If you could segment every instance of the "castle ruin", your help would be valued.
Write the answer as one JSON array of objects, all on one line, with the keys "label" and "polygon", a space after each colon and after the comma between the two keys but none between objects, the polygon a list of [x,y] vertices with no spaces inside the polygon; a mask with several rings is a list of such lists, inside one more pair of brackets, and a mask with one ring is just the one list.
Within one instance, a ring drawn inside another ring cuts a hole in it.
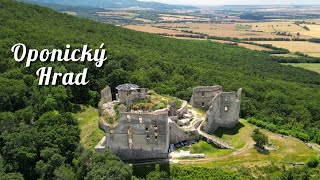
[{"label": "castle ruin", "polygon": [[[211,133],[220,127],[226,127],[230,128],[234,126],[238,123],[239,117],[241,88],[236,92],[223,92],[221,86],[204,86],[194,88],[190,102],[193,107],[207,110],[206,119],[199,119],[195,118],[194,111],[189,110],[187,101],[171,99],[159,99],[151,109],[144,107],[151,104],[152,99],[158,95],[152,95],[148,89],[132,84],[124,84],[116,87],[118,92],[115,100],[112,100],[111,88],[107,87],[101,91],[101,100],[98,107],[100,119],[99,124],[100,128],[104,130],[106,134],[96,147],[96,151],[102,152],[107,150],[118,156],[123,160],[163,159],[168,157],[171,145],[184,141],[198,141],[202,135],[211,136],[204,133]],[[140,101],[146,104],[139,105]]]},{"label": "castle ruin", "polygon": [[193,88],[193,91],[192,96],[190,102],[193,107],[202,109],[206,110],[210,109],[209,108],[212,104],[212,99],[218,94],[222,92],[222,87],[218,85],[216,86],[200,86]]},{"label": "castle ruin", "polygon": [[211,104],[207,112],[206,119],[206,123],[203,127],[203,130],[207,133],[212,133],[220,127],[231,128],[235,126],[239,121],[240,117],[239,118],[240,108],[240,101],[241,93],[242,89],[240,89],[236,92],[219,92],[221,93],[215,95],[211,101],[210,100]]}]

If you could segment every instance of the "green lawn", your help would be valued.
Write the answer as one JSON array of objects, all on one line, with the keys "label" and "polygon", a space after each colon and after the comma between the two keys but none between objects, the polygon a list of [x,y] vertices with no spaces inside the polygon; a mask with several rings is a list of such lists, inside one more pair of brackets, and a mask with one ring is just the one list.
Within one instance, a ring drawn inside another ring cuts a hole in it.
[{"label": "green lawn", "polygon": [[247,128],[243,128],[243,127],[248,126],[249,123],[246,121],[242,120],[233,128],[220,128],[213,133],[213,135],[217,136],[237,149],[242,147],[245,146],[246,142],[250,140],[251,137],[249,136],[251,135]]},{"label": "green lawn", "polygon": [[210,144],[205,141],[201,140],[195,144],[194,144],[189,147],[184,147],[179,149],[182,150],[190,150],[191,153],[205,153],[205,154],[214,152],[215,151],[219,149],[217,148],[211,144]]},{"label": "green lawn", "polygon": [[[206,151],[205,153],[207,157],[206,160],[195,162],[191,164],[198,166],[212,167],[216,167],[227,166],[225,167],[262,165],[274,162],[280,165],[284,162],[305,162],[312,156],[316,156],[320,157],[320,152],[310,148],[302,142],[296,139],[289,137],[282,137],[282,135],[276,134],[266,130],[262,129],[261,132],[265,133],[268,137],[270,142],[274,144],[277,148],[277,150],[271,151],[267,154],[261,154],[255,149],[253,145],[254,143],[251,137],[252,132],[256,127],[245,120],[241,120],[239,124],[235,128],[231,129],[221,128],[217,130],[214,134],[232,145],[235,149],[231,150],[219,149],[214,149],[211,151]],[[180,165],[187,165],[192,162],[187,162],[182,160]],[[200,147],[204,146],[198,145]],[[189,149],[192,150],[193,148]]]},{"label": "green lawn", "polygon": [[320,73],[320,63],[282,63],[285,65],[291,65],[295,67],[298,67],[313,71],[319,73]]},{"label": "green lawn", "polygon": [[96,145],[101,139],[105,134],[98,126],[98,122],[99,118],[97,109],[90,106],[81,106],[81,112],[77,113],[76,116],[78,120],[81,131],[81,136],[80,134],[81,139],[80,143],[84,146],[85,149],[89,150],[93,150]]}]

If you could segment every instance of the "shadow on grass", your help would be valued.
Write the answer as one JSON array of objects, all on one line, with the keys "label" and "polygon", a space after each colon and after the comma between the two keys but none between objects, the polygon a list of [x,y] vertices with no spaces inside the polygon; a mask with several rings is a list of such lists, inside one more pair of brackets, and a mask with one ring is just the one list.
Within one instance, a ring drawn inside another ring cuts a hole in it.
[{"label": "shadow on grass", "polygon": [[160,172],[164,171],[168,175],[170,176],[170,165],[169,160],[168,162],[164,162],[158,163],[157,162],[153,163],[153,162],[141,164],[133,164],[133,175],[139,178],[146,178],[146,176],[150,173],[155,171]]},{"label": "shadow on grass", "polygon": [[234,135],[238,134],[240,129],[245,126],[240,122],[234,127],[232,128],[218,128],[213,134],[218,137],[221,138],[224,134],[229,135]]},{"label": "shadow on grass", "polygon": [[75,113],[80,113],[85,111],[85,109],[91,107],[89,105],[83,104],[72,104],[71,107],[71,112],[77,114]]},{"label": "shadow on grass", "polygon": [[254,145],[254,147],[257,151],[258,153],[266,155],[270,154],[269,150],[266,149],[262,147],[260,147],[256,145]]}]

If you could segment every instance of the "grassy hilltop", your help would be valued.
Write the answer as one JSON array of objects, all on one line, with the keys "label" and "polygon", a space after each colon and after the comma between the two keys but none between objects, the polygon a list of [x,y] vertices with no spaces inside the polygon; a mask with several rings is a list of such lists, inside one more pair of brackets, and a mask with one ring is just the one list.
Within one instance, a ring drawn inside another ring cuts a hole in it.
[{"label": "grassy hilltop", "polygon": [[[99,174],[99,168],[104,168],[108,163],[94,162],[101,157],[80,155],[84,151],[79,150],[80,130],[76,121],[71,112],[79,112],[79,104],[91,105],[96,107],[99,100],[99,92],[107,85],[114,89],[118,84],[130,82],[153,89],[160,94],[166,94],[187,100],[191,97],[192,86],[221,84],[227,92],[241,87],[244,89],[241,114],[242,118],[252,117],[251,122],[273,131],[291,135],[307,141],[320,142],[320,106],[320,75],[314,72],[284,65],[271,61],[271,57],[267,54],[231,45],[205,41],[193,41],[165,38],[70,16],[43,7],[21,3],[10,0],[0,0],[0,128],[0,143],[1,153],[4,163],[4,172],[20,172],[27,179],[41,178],[48,179],[58,176],[67,171],[82,177],[90,175],[89,170],[94,169],[93,174]],[[16,63],[10,50],[13,45],[19,42],[24,43],[30,48],[34,48],[39,50],[56,48],[64,49],[66,44],[71,44],[71,48],[80,48],[85,44],[89,44],[92,49],[99,48],[101,43],[105,43],[108,51],[108,61],[102,68],[96,68],[93,63],[88,62],[80,63],[33,63],[31,67],[26,68],[23,63]],[[55,71],[66,72],[81,72],[84,68],[89,67],[88,77],[91,82],[86,86],[37,86],[36,70],[43,66],[53,66]],[[55,170],[56,165],[64,165]],[[129,170],[125,172],[121,175],[126,176]],[[116,161],[116,165],[123,166]],[[0,162],[0,176],[2,166]]]},{"label": "grassy hilltop", "polygon": [[[1,73],[2,81],[8,82],[1,87],[4,93],[10,86],[10,82],[16,81],[15,85],[26,85],[20,80],[26,75],[35,76],[35,71],[44,64],[39,62],[28,68],[23,68],[23,63],[19,64],[14,61],[10,52],[11,46],[18,42],[22,42],[30,48],[35,48],[40,50],[44,48],[64,48],[69,42],[73,48],[81,48],[83,44],[89,44],[91,48],[99,48],[100,43],[105,43],[107,48],[109,61],[101,68],[96,68],[93,63],[52,63],[53,68],[67,72],[80,72],[84,67],[89,67],[89,73],[90,85],[85,87],[63,87],[67,90],[70,90],[69,99],[71,103],[90,103],[94,106],[97,102],[97,93],[108,84],[113,88],[120,83],[131,82],[150,88],[161,94],[169,94],[186,100],[190,99],[192,87],[200,85],[210,85],[219,84],[223,86],[226,91],[235,90],[241,86],[244,90],[241,116],[244,118],[253,116],[260,122],[267,122],[264,126],[268,125],[270,130],[278,130],[305,140],[313,140],[319,142],[320,136],[316,131],[319,127],[320,109],[317,105],[320,99],[320,75],[314,72],[292,67],[285,66],[270,60],[271,57],[265,54],[230,45],[206,41],[193,41],[170,39],[130,30],[58,13],[46,8],[9,1],[1,0],[1,39],[0,48],[3,59],[1,63]],[[9,96],[11,97],[1,99],[0,107],[2,111],[14,111],[24,108],[29,102],[29,95],[25,95],[25,90],[17,91]]]}]

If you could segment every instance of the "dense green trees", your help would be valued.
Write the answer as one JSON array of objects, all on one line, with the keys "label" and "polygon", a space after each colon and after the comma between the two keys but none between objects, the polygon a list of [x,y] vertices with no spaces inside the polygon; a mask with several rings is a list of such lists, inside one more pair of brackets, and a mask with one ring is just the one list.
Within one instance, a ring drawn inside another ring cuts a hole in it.
[{"label": "dense green trees", "polygon": [[169,177],[167,173],[163,171],[159,172],[158,171],[154,171],[150,173],[146,176],[146,178],[144,179],[149,180],[161,180],[159,179],[164,180],[169,180]]},{"label": "dense green trees", "polygon": [[319,165],[320,161],[319,158],[315,157],[311,157],[307,163],[307,166],[311,168],[315,168]]},{"label": "dense green trees", "polygon": [[[47,112],[41,116],[35,125],[30,126],[22,122],[16,127],[10,129],[11,132],[6,131],[1,134],[2,140],[2,154],[5,161],[6,162],[5,167],[8,171],[15,171],[20,172],[26,176],[24,177],[32,179],[35,175],[35,171],[40,177],[47,179],[53,177],[53,173],[56,168],[64,164],[71,164],[73,159],[75,158],[75,152],[79,145],[79,129],[77,123],[71,114],[60,115],[56,110],[55,112]],[[14,117],[6,116],[10,119]]]},{"label": "dense green trees", "polygon": [[[8,12],[16,12],[8,7],[1,10],[5,26],[1,29],[4,40],[0,45],[7,62],[8,72],[3,68],[1,76],[4,85],[1,85],[1,106],[3,111],[16,111],[29,105],[35,109],[35,118],[47,111],[55,109],[63,112],[71,111],[75,108],[72,103],[96,104],[97,100],[97,94],[105,85],[109,85],[113,88],[120,83],[131,82],[155,89],[158,93],[169,94],[188,100],[190,97],[193,86],[201,85],[222,84],[226,90],[235,90],[240,87],[244,87],[243,109],[241,113],[242,117],[255,116],[258,120],[269,123],[273,123],[282,129],[288,130],[295,126],[301,132],[308,134],[312,140],[317,136],[310,133],[309,127],[318,127],[319,114],[320,110],[315,105],[319,96],[319,87],[320,82],[318,74],[297,68],[281,66],[277,63],[271,62],[275,57],[271,57],[263,53],[255,52],[238,47],[210,42],[183,41],[172,39],[164,38],[111,26],[56,13],[52,11],[33,6],[15,5],[22,10],[29,8],[22,14],[18,12],[13,14]],[[8,51],[15,41],[22,42],[34,48],[40,49],[45,48],[63,48],[67,43],[71,43],[73,47],[81,47],[81,44],[89,44],[93,49],[103,41],[107,46],[109,61],[101,68],[97,69],[91,64],[58,63],[50,64],[57,70],[79,72],[85,67],[89,67],[89,74],[90,84],[86,87],[37,87],[34,74],[37,68],[47,64],[36,63],[30,68],[24,68],[12,60],[12,55]],[[62,96],[57,98],[55,91],[61,91]],[[43,14],[47,17],[45,22],[41,21]],[[280,122],[275,121],[273,117],[284,120]],[[20,26],[16,27],[16,22],[21,20]],[[8,95],[11,87],[15,92]],[[15,19],[11,23],[7,23],[9,19]],[[31,13],[35,11],[43,13],[39,14]],[[308,116],[300,116],[304,112]],[[94,27],[94,31],[87,32]],[[299,108],[301,112],[294,112]],[[22,35],[16,36],[17,33]]]},{"label": "dense green trees", "polygon": [[[159,94],[169,94],[189,101],[193,86],[221,84],[227,92],[243,87],[243,107],[241,117],[253,117],[251,122],[268,129],[298,137],[306,141],[311,140],[320,144],[320,108],[318,104],[320,100],[320,74],[298,68],[283,66],[273,61],[278,57],[270,57],[267,53],[253,51],[235,46],[207,41],[190,41],[165,38],[70,16],[37,6],[19,3],[9,0],[0,0],[0,153],[4,162],[3,173],[8,174],[18,172],[28,179],[40,178],[45,179],[68,176],[79,178],[89,178],[111,176],[115,178],[128,177],[132,170],[117,160],[110,161],[112,167],[105,172],[100,169],[108,167],[96,158],[86,167],[84,163],[76,163],[86,153],[79,150],[79,129],[75,119],[70,113],[79,110],[78,104],[89,104],[93,105],[98,102],[100,90],[109,84],[113,90],[117,84],[128,82],[136,83],[142,86],[156,90]],[[87,62],[79,63],[47,63],[35,62],[27,69],[23,63],[15,63],[10,49],[17,42],[25,43],[29,48],[41,50],[45,48],[51,49],[55,48],[63,49],[66,44],[71,44],[72,48],[78,48],[87,43],[92,48],[99,48],[100,43],[105,43],[108,51],[108,60],[103,67],[97,68],[91,63]],[[89,67],[88,77],[91,82],[86,86],[38,86],[35,71],[42,66],[53,66],[55,71],[64,72],[80,72],[84,68]],[[115,176],[114,172],[124,167],[124,171]]]},{"label": "dense green trees", "polygon": [[173,179],[187,180],[188,179],[211,179],[213,178],[219,180],[237,180],[246,179],[247,177],[241,175],[233,171],[225,170],[219,168],[215,168],[195,167],[184,167],[172,166],[170,172],[170,177]]},{"label": "dense green trees", "polygon": [[117,180],[130,179],[132,175],[132,169],[129,165],[124,163],[117,157],[113,155],[108,152],[106,152],[103,154],[89,152],[85,152],[74,161],[76,168],[77,178],[80,179],[94,180],[107,179],[113,179]]}]

